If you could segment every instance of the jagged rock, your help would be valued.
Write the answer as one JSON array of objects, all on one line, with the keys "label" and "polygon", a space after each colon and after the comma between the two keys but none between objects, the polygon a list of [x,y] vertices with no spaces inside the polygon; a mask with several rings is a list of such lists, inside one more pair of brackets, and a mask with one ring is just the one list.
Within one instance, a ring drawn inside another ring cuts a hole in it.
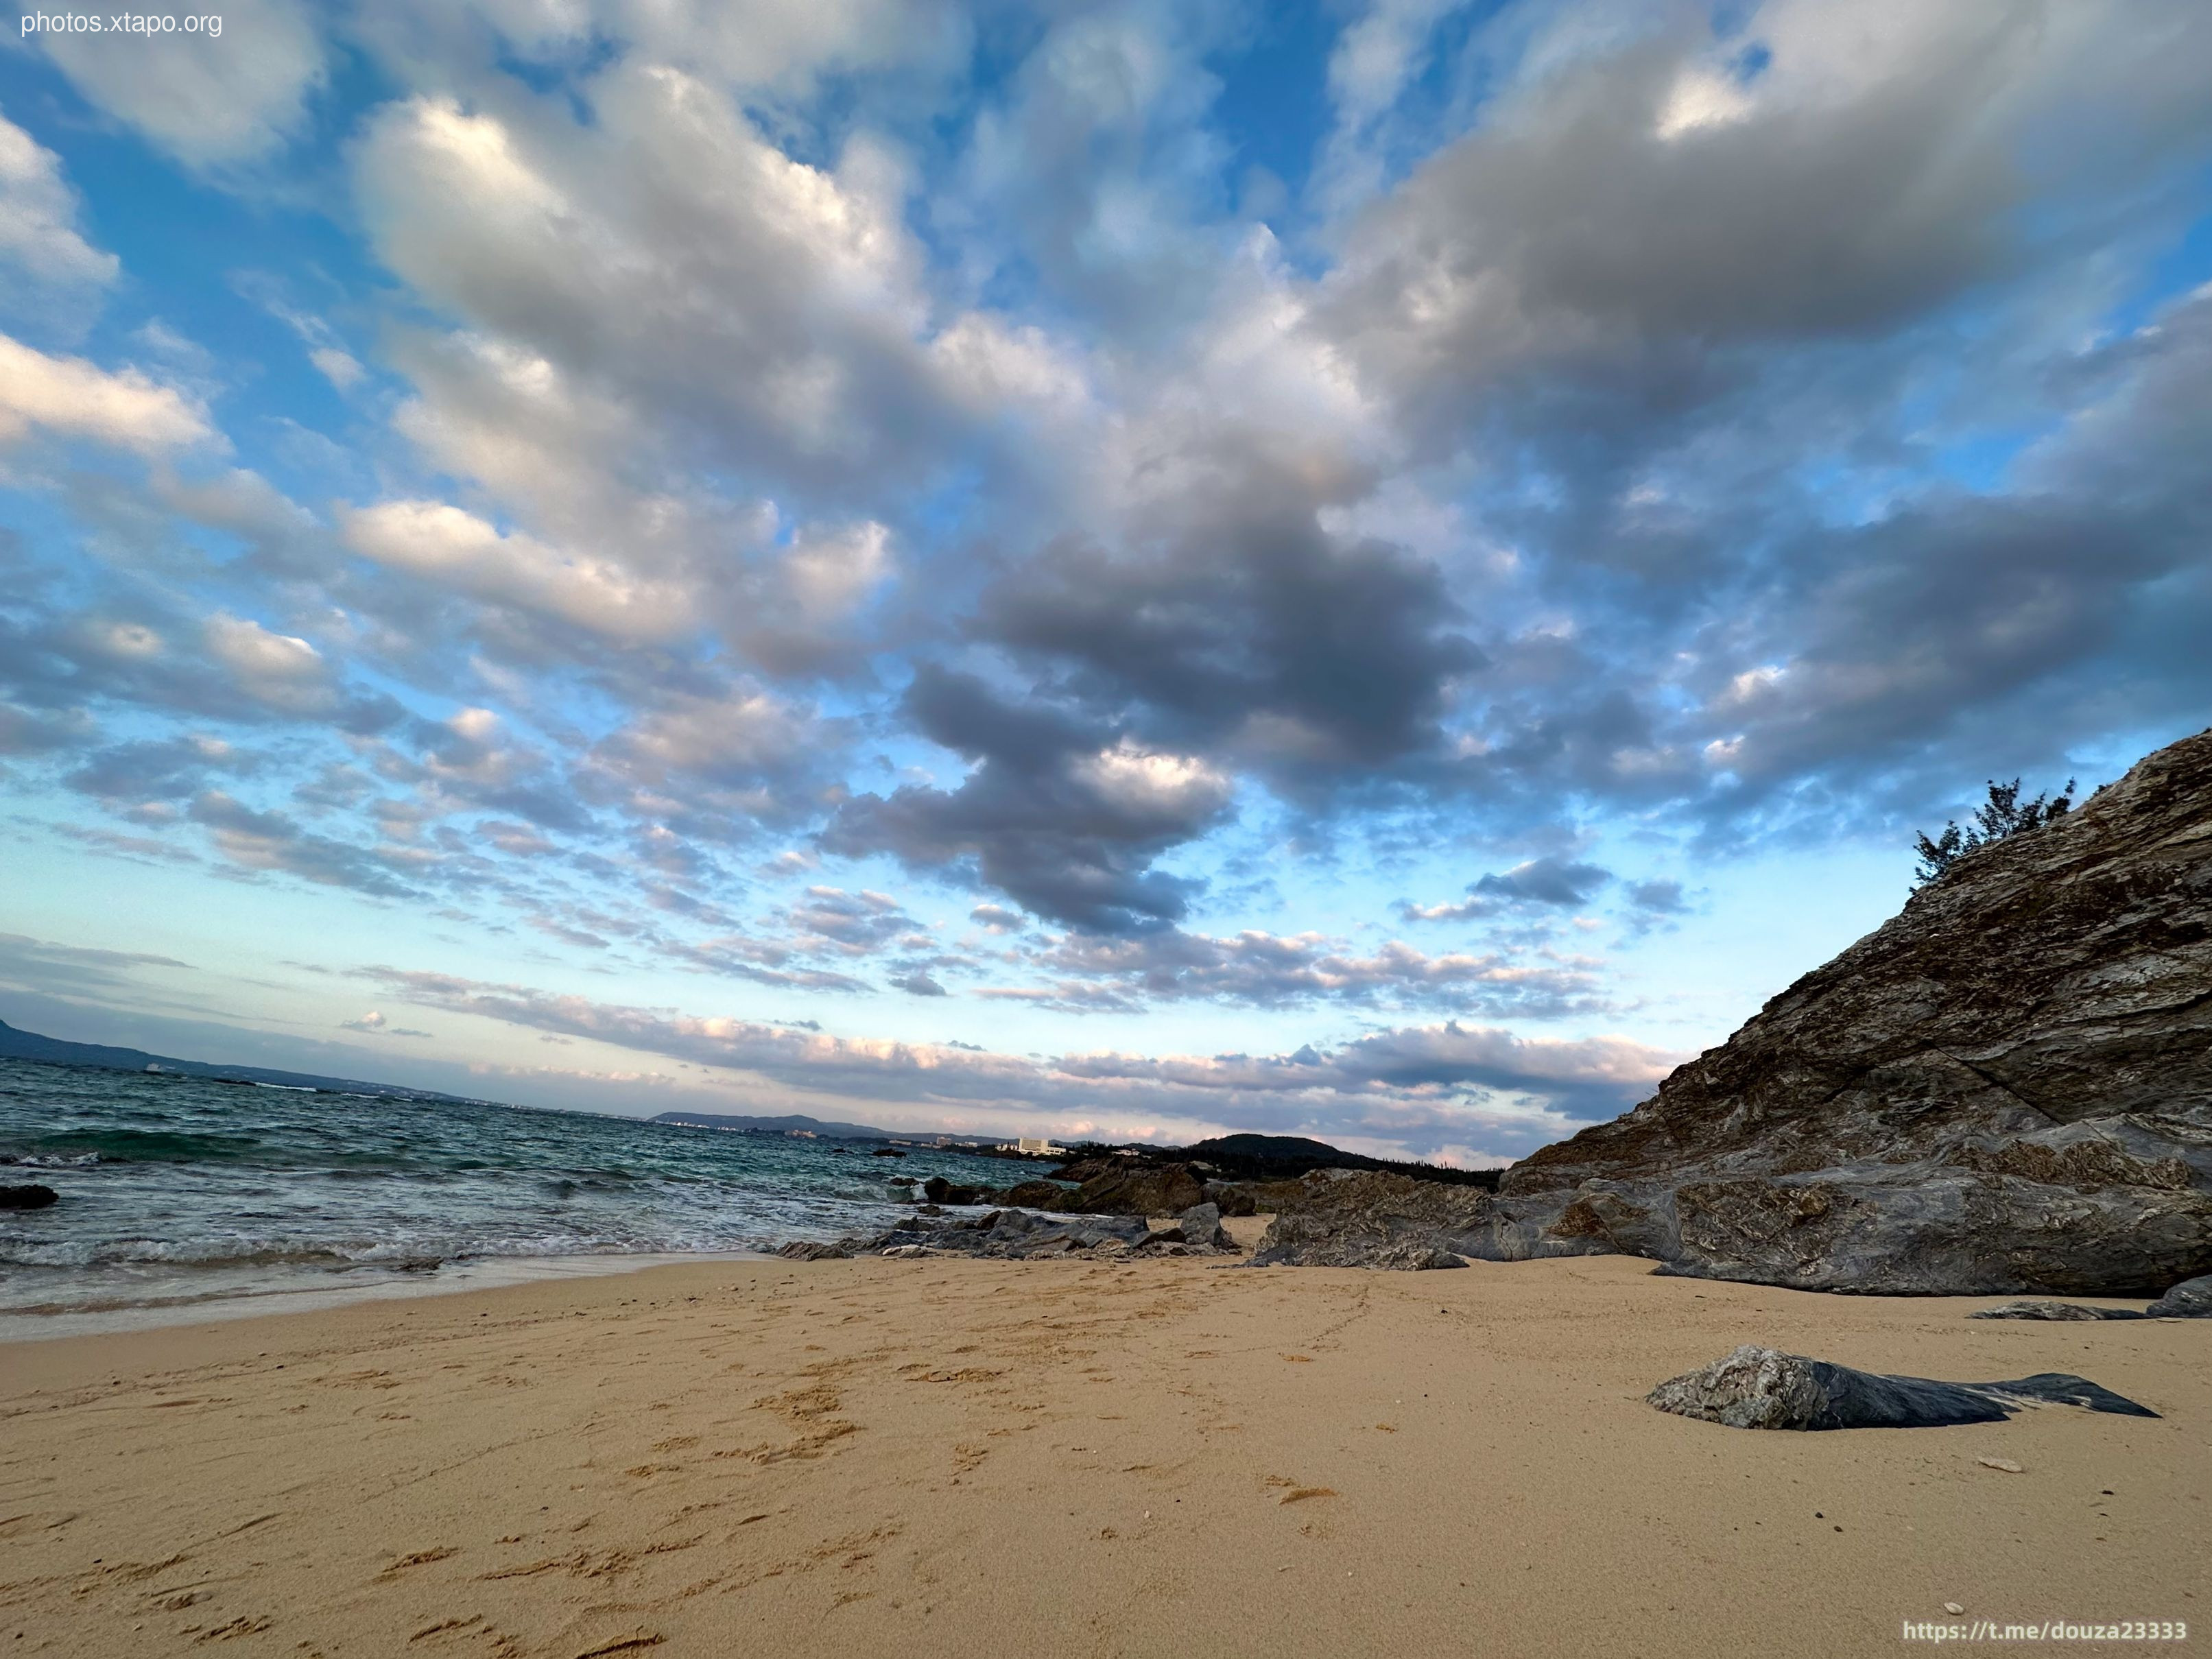
[{"label": "jagged rock", "polygon": [[1135,1248],[1147,1253],[1180,1255],[1203,1254],[1241,1254],[1241,1249],[1221,1224],[1218,1207],[1209,1203],[1194,1206],[1165,1228],[1154,1231]]},{"label": "jagged rock", "polygon": [[2147,1317],[2212,1317],[2212,1273],[2191,1279],[2172,1287],[2147,1310]]},{"label": "jagged rock", "polygon": [[817,1241],[793,1240],[787,1243],[778,1248],[774,1254],[783,1259],[799,1261],[850,1259],[854,1254],[851,1249]]},{"label": "jagged rock", "polygon": [[1027,1259],[1065,1254],[1071,1250],[1119,1249],[1142,1243],[1148,1235],[1145,1222],[1135,1218],[1043,1216],[1017,1209],[1001,1209],[978,1217],[953,1218],[933,1223],[915,1216],[863,1246],[886,1255],[901,1249],[923,1249],[933,1255],[957,1255],[997,1259]]},{"label": "jagged rock", "polygon": [[1128,1216],[1176,1216],[1206,1200],[1203,1183],[1184,1165],[1172,1164],[1162,1165],[1126,1165],[1105,1169],[1085,1180],[1079,1189],[1065,1201],[1066,1209],[1085,1213]]},{"label": "jagged rock", "polygon": [[2140,1295],[2212,1268],[2212,732],[2163,749],[2050,827],[2002,840],[1962,859],[1882,927],[1781,994],[1725,1043],[1674,1071],[1635,1111],[1537,1152],[1509,1170],[1472,1253],[1495,1260],[1615,1251],[1655,1258],[1667,1273],[1820,1289],[1887,1293]]},{"label": "jagged rock", "polygon": [[1249,1216],[1258,1213],[1259,1208],[1252,1187],[1231,1182],[1208,1181],[1203,1186],[1204,1201],[1215,1205],[1224,1217]]},{"label": "jagged rock", "polygon": [[1237,1243],[1221,1224],[1221,1210],[1211,1201],[1192,1206],[1179,1218],[1176,1225],[1185,1242],[1194,1247],[1219,1253],[1241,1253]]},{"label": "jagged rock", "polygon": [[1763,1347],[1745,1346],[1700,1370],[1662,1382],[1646,1398],[1660,1410],[1739,1428],[1814,1431],[1862,1427],[1905,1428],[2001,1421],[2024,1407],[2061,1402],[2101,1413],[2154,1418],[2158,1413],[2078,1376],[2051,1372],[1998,1383],[1960,1383],[1874,1374]]},{"label": "jagged rock", "polygon": [[923,1183],[922,1191],[927,1202],[939,1205],[970,1206],[988,1202],[990,1195],[986,1189],[953,1183],[941,1176],[933,1176]]},{"label": "jagged rock", "polygon": [[58,1195],[54,1189],[42,1183],[0,1185],[0,1210],[31,1210],[46,1207],[57,1203]]},{"label": "jagged rock", "polygon": [[2131,1310],[2094,1308],[2077,1304],[2045,1300],[2024,1300],[2008,1303],[1994,1308],[1975,1310],[1968,1316],[1976,1319],[2056,1322],[2076,1322],[2142,1319],[2145,1315]]},{"label": "jagged rock", "polygon": [[1428,1182],[1386,1173],[1324,1170],[1282,1186],[1278,1210],[1249,1266],[1364,1267],[1400,1270],[1461,1267],[1470,1239],[1480,1239],[1488,1224],[1491,1199],[1481,1188]]},{"label": "jagged rock", "polygon": [[1024,1182],[998,1192],[993,1200],[1006,1206],[1050,1211],[1069,1208],[1074,1195],[1070,1190],[1052,1181],[1040,1179]]}]

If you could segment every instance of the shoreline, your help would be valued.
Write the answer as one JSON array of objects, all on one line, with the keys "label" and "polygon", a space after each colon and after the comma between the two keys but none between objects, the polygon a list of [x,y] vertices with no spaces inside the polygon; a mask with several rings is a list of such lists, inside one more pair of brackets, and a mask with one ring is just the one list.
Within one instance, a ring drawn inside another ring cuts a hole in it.
[{"label": "shoreline", "polygon": [[0,1310],[0,1351],[22,1344],[113,1334],[152,1332],[348,1307],[359,1304],[471,1293],[520,1285],[612,1275],[701,1262],[774,1259],[764,1251],[608,1253],[478,1258],[443,1263],[428,1272],[397,1271],[363,1262],[364,1278],[347,1284],[345,1269],[329,1269],[325,1285],[279,1285],[265,1290],[245,1289],[48,1311]]},{"label": "shoreline", "polygon": [[[1643,1261],[1596,1256],[1411,1274],[1316,1268],[1218,1272],[1200,1258],[1121,1263],[751,1257],[9,1346],[0,1386],[0,1532],[12,1546],[0,1593],[0,1639],[18,1654],[184,1653],[220,1636],[236,1654],[714,1654],[1009,1651],[1108,1656],[1188,1651],[1560,1654],[1878,1653],[1951,1601],[1996,1620],[2212,1619],[2201,1565],[2212,1539],[2203,1328],[2185,1321],[2026,1325],[1965,1318],[1991,1298],[1844,1297],[1651,1275]],[[1966,1381],[2070,1370],[2166,1413],[2154,1421],[2048,1408],[1968,1427],[1795,1434],[1729,1430],[1655,1412],[1642,1394],[1747,1341],[1869,1369]]]}]

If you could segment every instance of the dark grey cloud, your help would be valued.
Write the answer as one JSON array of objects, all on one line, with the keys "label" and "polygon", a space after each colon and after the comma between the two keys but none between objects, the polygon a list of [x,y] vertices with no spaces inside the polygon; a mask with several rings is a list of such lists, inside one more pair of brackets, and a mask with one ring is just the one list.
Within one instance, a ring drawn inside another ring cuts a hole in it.
[{"label": "dark grey cloud", "polygon": [[1472,885],[1472,893],[1508,900],[1565,907],[1583,905],[1612,878],[1612,872],[1598,866],[1573,862],[1549,855],[1519,864],[1504,872],[1485,874]]},{"label": "dark grey cloud", "polygon": [[983,597],[976,631],[1050,675],[1056,686],[1101,712],[1128,709],[1147,738],[1235,759],[1300,795],[1381,777],[1438,749],[1449,685],[1482,665],[1482,655],[1460,629],[1466,617],[1436,564],[1375,539],[1344,540],[1321,527],[1309,485],[1232,447],[1201,498],[1179,502],[1191,521],[1158,550],[1116,555],[1081,541],[1055,544],[1006,577]]},{"label": "dark grey cloud", "polygon": [[905,710],[923,735],[974,762],[973,770],[956,789],[908,784],[886,796],[859,795],[839,809],[822,839],[827,851],[848,855],[888,852],[907,865],[994,886],[1039,916],[1100,933],[1127,935],[1170,924],[1186,913],[1195,883],[1154,868],[1156,860],[1219,823],[1231,804],[1228,783],[1217,774],[1180,759],[1124,747],[1110,727],[1044,703],[1014,704],[973,677],[925,665],[907,695]]}]

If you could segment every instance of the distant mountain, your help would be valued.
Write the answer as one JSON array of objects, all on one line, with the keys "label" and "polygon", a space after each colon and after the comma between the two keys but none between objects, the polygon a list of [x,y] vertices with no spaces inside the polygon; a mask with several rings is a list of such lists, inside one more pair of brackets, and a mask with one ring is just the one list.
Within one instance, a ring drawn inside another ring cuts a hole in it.
[{"label": "distant mountain", "polygon": [[[763,1133],[811,1134],[830,1139],[923,1140],[924,1135],[914,1131],[896,1131],[859,1124],[819,1120],[802,1115],[762,1116],[673,1111],[656,1115],[650,1121],[683,1127]],[[974,1144],[953,1137],[957,1144]]]},{"label": "distant mountain", "polygon": [[245,1066],[187,1060],[127,1048],[69,1042],[22,1030],[0,1021],[0,1058],[21,1059],[64,1066],[102,1068],[138,1073],[152,1071],[219,1080],[231,1080],[295,1088],[453,1103],[489,1103],[414,1087]]}]

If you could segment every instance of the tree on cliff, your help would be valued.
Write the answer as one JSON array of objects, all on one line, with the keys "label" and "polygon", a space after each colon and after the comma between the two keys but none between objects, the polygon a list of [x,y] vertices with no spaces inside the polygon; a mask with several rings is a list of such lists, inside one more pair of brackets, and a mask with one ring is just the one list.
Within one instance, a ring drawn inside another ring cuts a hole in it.
[{"label": "tree on cliff", "polygon": [[2075,781],[2071,778],[2057,795],[2042,794],[2023,802],[2021,799],[2021,781],[2018,777],[2007,785],[1989,781],[1987,802],[1976,811],[1972,826],[1963,830],[1955,820],[1949,822],[1941,836],[1932,839],[1923,832],[1915,838],[1919,861],[1915,888],[1939,880],[1960,858],[1992,842],[2041,827],[2064,815],[2072,807]]}]

